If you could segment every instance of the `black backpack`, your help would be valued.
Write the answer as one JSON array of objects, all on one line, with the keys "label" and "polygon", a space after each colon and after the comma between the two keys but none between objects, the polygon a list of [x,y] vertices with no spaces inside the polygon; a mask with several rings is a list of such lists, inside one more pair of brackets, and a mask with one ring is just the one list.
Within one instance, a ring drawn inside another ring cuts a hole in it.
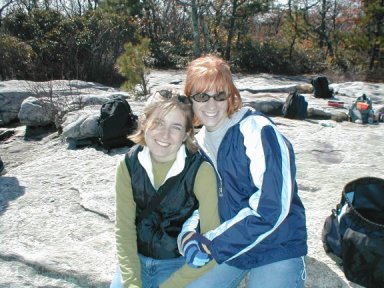
[{"label": "black backpack", "polygon": [[337,204],[336,209],[332,209],[332,214],[326,218],[322,232],[322,240],[326,253],[330,252],[342,259],[342,265],[346,278],[351,281],[366,287],[384,287],[384,179],[372,177],[361,177],[346,184],[342,192],[341,202]]},{"label": "black backpack", "polygon": [[329,87],[329,83],[327,77],[323,76],[319,76],[311,80],[311,83],[313,87],[314,91],[313,91],[315,98],[332,98],[333,96],[333,89],[330,89]]},{"label": "black backpack", "polygon": [[115,96],[102,105],[100,115],[98,122],[99,130],[99,139],[101,144],[104,148],[109,149],[125,146],[131,147],[134,143],[127,138],[128,135],[135,131],[137,127],[137,116],[133,114],[133,113],[129,104],[123,97],[119,96]]},{"label": "black backpack", "polygon": [[297,119],[305,119],[307,116],[307,110],[308,104],[304,96],[300,95],[296,90],[295,92],[291,92],[287,97],[282,109],[283,116],[286,118]]}]

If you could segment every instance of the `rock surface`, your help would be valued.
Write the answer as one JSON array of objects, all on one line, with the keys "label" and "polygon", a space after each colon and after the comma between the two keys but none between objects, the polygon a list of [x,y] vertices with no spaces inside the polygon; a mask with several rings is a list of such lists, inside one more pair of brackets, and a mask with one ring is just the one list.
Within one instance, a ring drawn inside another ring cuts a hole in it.
[{"label": "rock surface", "polygon": [[[121,96],[129,98],[130,94],[117,89],[105,86],[97,83],[93,83],[76,80],[69,81],[63,80],[56,80],[44,82],[39,82],[10,80],[0,82],[0,126],[7,125],[16,120],[21,120],[25,125],[40,126],[47,125],[45,117],[38,119],[44,114],[49,114],[54,109],[61,111],[71,111],[73,107],[84,107],[92,105],[100,105],[113,96]],[[34,111],[30,114],[31,106]],[[29,96],[35,98],[27,100]],[[26,101],[26,105],[22,104]],[[51,119],[52,124],[54,119]],[[35,116],[35,118],[29,118]]]},{"label": "rock surface", "polygon": [[[0,177],[0,287],[108,287],[115,269],[116,261],[114,242],[114,176],[117,163],[122,159],[127,148],[114,149],[110,153],[98,147],[87,147],[80,149],[68,149],[67,141],[56,133],[48,133],[27,139],[27,127],[12,123],[0,131],[13,131],[8,138],[0,142],[0,155],[6,166],[6,173]],[[342,189],[346,183],[358,177],[369,176],[383,177],[384,149],[384,123],[373,125],[361,125],[348,122],[337,122],[331,119],[324,120],[308,119],[303,121],[272,117],[280,130],[293,144],[296,154],[299,191],[305,206],[307,215],[309,252],[306,258],[307,276],[306,287],[361,287],[346,280],[338,260],[325,253],[321,241],[321,230],[325,219],[340,199]],[[236,81],[246,101],[252,102],[261,99],[268,105],[275,101],[283,101],[289,91],[300,85],[308,84],[309,80],[300,77],[291,78],[268,75],[237,75]],[[354,82],[331,85],[338,91],[337,98],[349,103],[363,91],[372,97],[375,107],[384,104],[384,84],[377,84]],[[153,90],[171,86],[181,88],[185,75],[177,71],[156,71],[150,75],[150,84]],[[347,109],[328,107],[325,99],[316,99],[310,93],[304,93],[310,106],[323,111],[339,112]],[[143,103],[132,101],[131,106],[137,114],[141,111]],[[75,116],[71,122],[80,121]]]}]

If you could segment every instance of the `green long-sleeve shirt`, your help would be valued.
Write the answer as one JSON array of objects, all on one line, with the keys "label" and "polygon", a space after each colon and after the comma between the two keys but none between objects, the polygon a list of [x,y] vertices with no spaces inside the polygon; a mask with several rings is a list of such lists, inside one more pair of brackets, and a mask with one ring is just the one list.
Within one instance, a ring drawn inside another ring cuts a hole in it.
[{"label": "green long-sleeve shirt", "polygon": [[[124,160],[119,163],[117,170],[115,186],[116,192],[116,241],[119,264],[123,279],[124,287],[142,287],[141,280],[140,263],[137,250],[136,227],[135,228],[136,205],[133,196],[131,184],[131,179]],[[216,180],[214,171],[211,165],[204,161],[198,171],[196,176],[194,188],[195,195],[199,202],[199,208],[201,231],[203,233],[217,227],[220,223],[218,214]],[[195,269],[185,265],[178,271],[173,274],[161,287],[183,287],[213,267],[214,261],[199,269]],[[155,188],[159,187],[163,182],[174,161],[163,163],[152,161],[152,167]]]}]

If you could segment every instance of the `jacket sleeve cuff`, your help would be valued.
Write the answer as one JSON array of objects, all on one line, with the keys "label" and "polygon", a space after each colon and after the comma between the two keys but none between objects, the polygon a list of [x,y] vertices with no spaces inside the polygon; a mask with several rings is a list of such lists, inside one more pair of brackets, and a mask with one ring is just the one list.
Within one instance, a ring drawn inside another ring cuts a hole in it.
[{"label": "jacket sleeve cuff", "polygon": [[178,249],[180,253],[180,254],[184,256],[182,247],[181,243],[183,238],[186,233],[193,232],[198,232],[199,222],[199,214],[198,210],[195,210],[191,216],[186,221],[183,225],[182,229],[178,236],[177,241]]}]

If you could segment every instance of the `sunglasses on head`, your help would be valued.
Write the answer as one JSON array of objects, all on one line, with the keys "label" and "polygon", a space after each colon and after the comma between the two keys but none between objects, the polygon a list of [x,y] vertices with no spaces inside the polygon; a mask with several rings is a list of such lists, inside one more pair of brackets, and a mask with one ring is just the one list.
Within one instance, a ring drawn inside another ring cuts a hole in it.
[{"label": "sunglasses on head", "polygon": [[171,90],[157,90],[159,91],[155,91],[160,94],[160,96],[164,97],[164,98],[168,99],[172,98],[173,94]]},{"label": "sunglasses on head", "polygon": [[184,104],[191,104],[191,102],[189,98],[183,95],[176,95],[171,92],[173,91],[167,90],[160,90],[156,91],[158,93],[163,97],[167,99],[177,98],[178,101]]},{"label": "sunglasses on head", "polygon": [[224,101],[228,99],[228,95],[224,92],[220,92],[216,94],[212,95],[202,92],[203,93],[197,93],[191,96],[191,98],[197,102],[206,102],[211,98],[212,98],[216,101]]}]

